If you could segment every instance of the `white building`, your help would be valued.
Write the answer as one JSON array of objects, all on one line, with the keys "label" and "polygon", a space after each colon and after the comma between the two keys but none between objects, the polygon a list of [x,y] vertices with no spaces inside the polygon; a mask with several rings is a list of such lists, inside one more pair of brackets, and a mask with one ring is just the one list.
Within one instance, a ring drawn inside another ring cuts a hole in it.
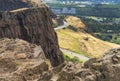
[{"label": "white building", "polygon": [[76,9],[75,8],[71,8],[69,9],[65,7],[61,9],[52,9],[52,11],[56,14],[76,14]]},{"label": "white building", "polygon": [[64,7],[62,10],[63,15],[64,13],[68,13],[69,9],[68,11],[68,8]]},{"label": "white building", "polygon": [[74,8],[69,9],[65,7],[62,9],[62,13],[65,14],[76,14],[76,9]]},{"label": "white building", "polygon": [[52,13],[53,12],[56,14],[61,14],[62,13],[61,9],[52,9]]},{"label": "white building", "polygon": [[75,8],[71,8],[71,10],[69,10],[69,13],[74,14],[76,14],[76,9]]}]

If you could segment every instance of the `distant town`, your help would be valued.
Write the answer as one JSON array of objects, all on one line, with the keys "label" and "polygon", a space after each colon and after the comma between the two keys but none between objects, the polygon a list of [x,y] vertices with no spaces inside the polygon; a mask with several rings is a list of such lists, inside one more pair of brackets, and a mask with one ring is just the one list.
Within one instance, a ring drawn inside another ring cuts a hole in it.
[{"label": "distant town", "polygon": [[74,8],[69,8],[66,7],[62,8],[52,8],[52,11],[56,14],[76,14],[76,9]]},{"label": "distant town", "polygon": [[[119,6],[116,6],[116,4],[119,5],[120,1],[120,0],[40,0],[43,2],[50,6],[50,7],[53,12],[53,13],[58,14],[62,14],[66,15],[65,14],[69,15],[69,14],[73,15],[77,15],[78,14],[83,16],[88,15],[95,15],[91,13],[95,12],[93,13],[98,14],[99,14],[97,10],[100,9],[98,10],[106,11],[105,13],[107,14],[105,15],[110,15],[106,13],[107,12],[111,11],[109,10],[115,10],[112,12],[117,11],[119,11]],[[110,8],[109,6],[110,4]],[[82,14],[83,13],[85,14]]]},{"label": "distant town", "polygon": [[120,3],[120,0],[42,0],[40,1],[46,2],[57,3],[57,2],[65,4],[68,3],[68,4],[71,3],[77,4],[78,3],[83,3],[92,4],[90,3],[97,4],[108,4],[113,3],[111,4],[116,3]]}]

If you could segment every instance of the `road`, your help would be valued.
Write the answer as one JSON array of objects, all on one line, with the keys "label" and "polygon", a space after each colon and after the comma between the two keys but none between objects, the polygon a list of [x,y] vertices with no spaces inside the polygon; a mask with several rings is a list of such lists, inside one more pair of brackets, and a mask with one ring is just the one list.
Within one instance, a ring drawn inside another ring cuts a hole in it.
[{"label": "road", "polygon": [[80,59],[86,61],[90,59],[91,58],[89,58],[85,56],[71,51],[61,48],[59,49],[63,52],[68,54],[66,55],[68,55],[79,58]]},{"label": "road", "polygon": [[[87,57],[81,54],[76,53],[62,48],[60,48],[60,50],[68,55],[79,58],[80,59],[86,61],[90,59],[90,58]],[[70,25],[66,22],[64,21],[63,20],[64,24],[53,29],[55,30],[64,29],[62,28],[66,28]]]},{"label": "road", "polygon": [[53,29],[57,30],[65,28],[67,28],[69,25],[67,22],[63,21],[64,24]]}]

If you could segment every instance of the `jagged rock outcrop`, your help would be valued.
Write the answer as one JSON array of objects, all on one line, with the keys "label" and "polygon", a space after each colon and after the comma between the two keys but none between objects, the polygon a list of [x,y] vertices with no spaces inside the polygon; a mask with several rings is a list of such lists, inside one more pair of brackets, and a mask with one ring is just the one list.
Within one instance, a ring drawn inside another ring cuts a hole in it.
[{"label": "jagged rock outcrop", "polygon": [[120,79],[119,75],[120,77],[120,48],[115,48],[117,49],[111,49],[104,54],[101,58],[96,59],[92,59],[87,62],[84,64],[84,68],[89,69],[91,73],[90,76],[89,81],[119,81]]},{"label": "jagged rock outcrop", "polygon": [[6,38],[8,39],[0,39],[0,81],[119,81],[120,79],[120,48],[114,49],[112,49],[105,53],[102,57],[98,58],[93,58],[83,64],[85,65],[83,65],[79,63],[66,62],[62,64],[57,67],[51,67],[50,62],[45,58],[44,53],[41,47],[34,44],[31,44],[25,41],[18,39],[10,39]]},{"label": "jagged rock outcrop", "polygon": [[44,61],[46,60],[44,54],[44,53],[41,47],[34,44],[31,44],[25,41],[18,39],[10,39],[6,38],[4,39],[0,39],[0,81],[22,81],[31,80],[39,78],[40,74],[42,74],[42,72],[47,71],[48,71],[48,64]]},{"label": "jagged rock outcrop", "polygon": [[[46,57],[50,60],[52,65],[54,66],[58,66],[60,64],[64,62],[63,55],[62,57],[62,53],[59,49],[58,41],[57,36],[53,28],[52,27],[52,21],[50,17],[50,12],[49,8],[38,1],[36,0],[4,0],[0,0],[0,5],[3,5],[1,8],[5,10],[8,8],[6,7],[10,7],[10,9],[8,9],[12,11],[5,11],[0,13],[0,38],[8,37],[9,38],[19,38],[38,45],[42,45],[41,46],[44,52]],[[13,7],[8,5],[14,5]],[[7,5],[4,5],[5,3]],[[27,6],[30,5],[29,7]],[[17,10],[12,10],[15,9]],[[16,3],[16,7],[15,5]],[[32,7],[31,5],[32,3]],[[37,8],[36,6],[37,4]],[[19,8],[21,9],[18,9]]]},{"label": "jagged rock outcrop", "polygon": [[84,63],[84,66],[77,68],[74,67],[77,65],[71,64],[72,65],[67,64],[60,73],[61,73],[61,74],[58,80],[56,81],[119,81],[120,79],[119,75],[120,77],[120,48],[115,48],[117,49],[111,49],[105,53],[102,57],[98,58],[95,58],[91,59],[88,61]]}]

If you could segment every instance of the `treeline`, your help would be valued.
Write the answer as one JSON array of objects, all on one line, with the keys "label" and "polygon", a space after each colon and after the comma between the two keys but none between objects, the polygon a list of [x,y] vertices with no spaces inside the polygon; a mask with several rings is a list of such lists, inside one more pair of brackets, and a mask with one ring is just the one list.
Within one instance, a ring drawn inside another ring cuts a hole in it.
[{"label": "treeline", "polygon": [[[88,29],[95,33],[119,33],[120,31],[120,24],[111,23],[107,22],[109,23],[99,22],[98,22],[92,19],[82,18],[85,24],[87,25]],[[113,31],[108,31],[111,30]]]},{"label": "treeline", "polygon": [[[112,17],[110,18],[117,17],[115,18],[120,17],[120,5],[119,7],[116,3],[116,5],[100,5],[88,6],[80,8],[81,7],[76,7],[77,11],[77,15],[86,16],[91,16],[104,17]],[[110,6],[111,6],[111,7],[110,8]]]},{"label": "treeline", "polygon": [[120,5],[118,4],[107,4],[109,5],[105,4],[99,4],[85,5],[85,7],[78,7],[82,4],[76,4],[78,5],[74,4],[68,4],[54,3],[48,3],[48,5],[52,8],[56,8],[60,9],[64,7],[71,8],[75,8],[76,10],[76,15],[81,16],[90,16],[105,17],[112,17],[110,18],[116,17],[116,18],[120,17]]},{"label": "treeline", "polygon": [[116,23],[111,24],[113,23],[109,24],[109,23],[98,22],[92,19],[82,18],[84,22],[88,28],[88,31],[91,32],[92,35],[96,36],[96,37],[101,39],[105,41],[108,41],[113,43],[120,44],[120,24],[114,24]]}]

